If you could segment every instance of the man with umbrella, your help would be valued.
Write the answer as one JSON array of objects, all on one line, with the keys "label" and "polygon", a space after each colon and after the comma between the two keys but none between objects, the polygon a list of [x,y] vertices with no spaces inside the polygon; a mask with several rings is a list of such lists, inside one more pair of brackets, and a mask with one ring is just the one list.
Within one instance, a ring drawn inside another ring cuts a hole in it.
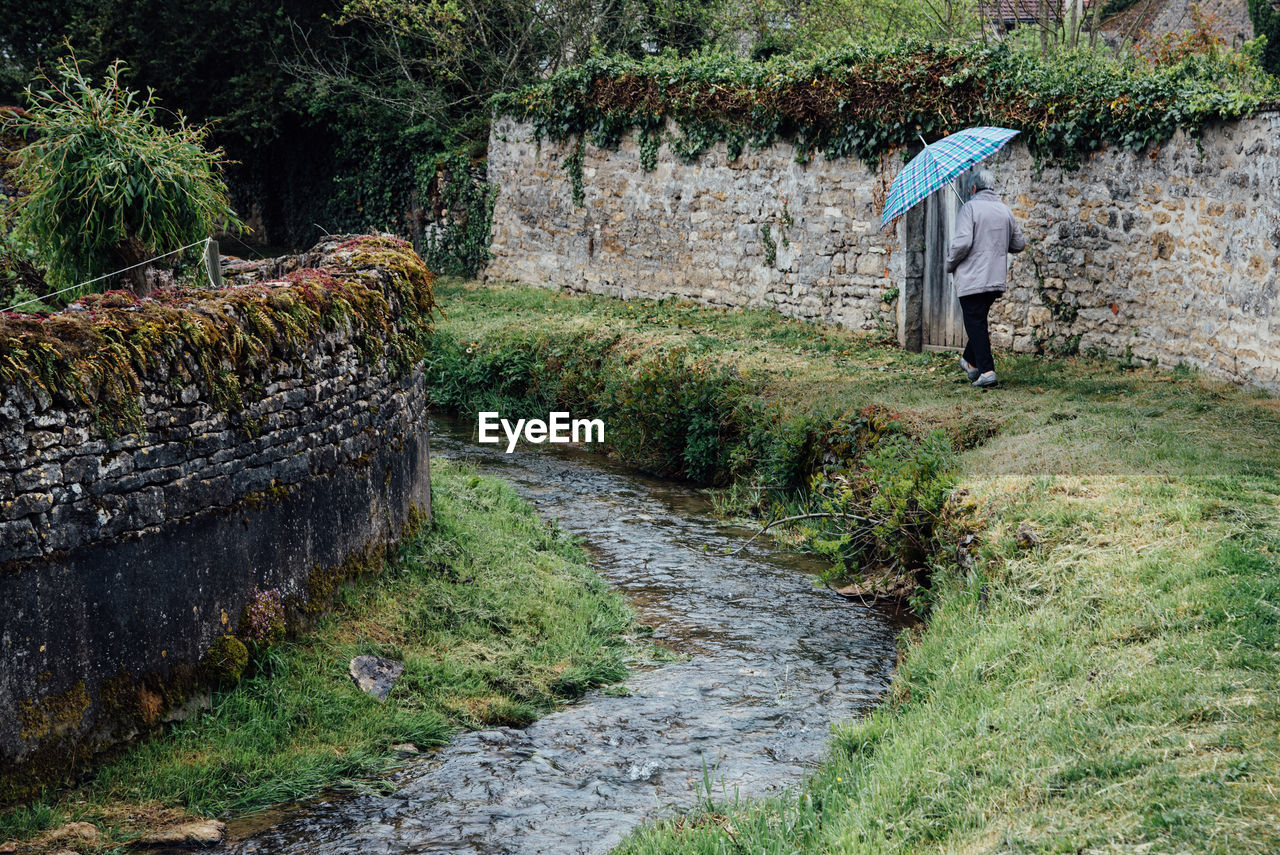
[{"label": "man with umbrella", "polygon": [[1007,269],[1007,254],[1021,252],[1027,244],[1011,211],[995,193],[992,172],[979,170],[973,180],[970,200],[961,207],[957,215],[953,238],[947,254],[947,271],[954,274],[953,283],[961,306],[967,341],[960,363],[975,387],[985,388],[997,385],[988,327],[988,313],[993,303],[1005,289]]},{"label": "man with umbrella", "polygon": [[[953,273],[968,340],[960,365],[977,388],[997,386],[990,346],[987,318],[992,303],[1004,289],[1007,267],[1007,252],[1020,252],[1026,244],[1012,213],[993,192],[994,181],[989,170],[979,171],[972,186],[972,198],[960,208],[947,258],[947,270]],[[926,147],[903,168],[891,185],[882,214],[882,228],[886,228],[930,194],[950,184],[959,175],[1002,148],[1018,131],[1011,129],[983,126],[964,129],[930,145],[921,138]]]}]

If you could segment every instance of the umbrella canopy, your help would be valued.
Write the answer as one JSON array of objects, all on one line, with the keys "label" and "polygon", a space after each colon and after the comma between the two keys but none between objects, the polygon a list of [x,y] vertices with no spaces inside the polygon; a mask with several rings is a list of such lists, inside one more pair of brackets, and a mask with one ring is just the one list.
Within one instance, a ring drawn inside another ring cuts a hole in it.
[{"label": "umbrella canopy", "polygon": [[1006,144],[1019,131],[996,127],[975,127],[956,132],[928,146],[907,164],[893,181],[882,217],[882,227],[906,213],[909,209],[966,170],[988,157]]}]

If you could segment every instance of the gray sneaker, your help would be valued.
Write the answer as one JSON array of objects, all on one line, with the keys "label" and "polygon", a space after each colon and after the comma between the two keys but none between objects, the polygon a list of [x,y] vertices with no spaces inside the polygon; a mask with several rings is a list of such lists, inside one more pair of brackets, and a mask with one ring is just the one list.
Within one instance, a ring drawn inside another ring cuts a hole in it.
[{"label": "gray sneaker", "polygon": [[980,388],[990,388],[998,385],[998,379],[995,371],[983,373],[976,379],[972,382],[972,386]]},{"label": "gray sneaker", "polygon": [[964,371],[971,382],[977,380],[982,372],[975,368],[962,357],[959,360],[959,366]]}]

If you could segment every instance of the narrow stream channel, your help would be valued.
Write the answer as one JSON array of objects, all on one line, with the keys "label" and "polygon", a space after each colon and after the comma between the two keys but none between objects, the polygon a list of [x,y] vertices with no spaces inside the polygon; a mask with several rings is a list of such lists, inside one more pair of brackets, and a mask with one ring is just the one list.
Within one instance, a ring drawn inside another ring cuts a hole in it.
[{"label": "narrow stream channel", "polygon": [[543,446],[510,454],[469,441],[475,422],[436,418],[432,426],[433,455],[472,461],[483,473],[507,479],[547,517],[585,539],[603,576],[625,594],[656,637],[682,655],[682,660],[637,672],[625,683],[630,694],[594,693],[521,729],[506,728],[461,734],[451,744],[412,763],[392,776],[393,793],[322,799],[271,818],[232,828],[225,852],[321,855],[389,853],[605,853],[639,823],[693,806],[708,774],[717,793],[764,796],[798,783],[823,757],[831,723],[867,712],[890,683],[897,628],[886,616],[847,601],[812,583],[817,566],[804,557],[771,551],[766,543],[729,558],[722,554],[751,533],[717,522],[706,499],[691,488],[648,478],[580,450]]}]

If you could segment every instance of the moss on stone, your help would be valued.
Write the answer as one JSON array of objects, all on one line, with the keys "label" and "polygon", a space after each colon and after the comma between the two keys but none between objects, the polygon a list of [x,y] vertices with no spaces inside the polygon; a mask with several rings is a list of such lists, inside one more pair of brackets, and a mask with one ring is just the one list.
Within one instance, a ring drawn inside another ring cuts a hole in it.
[{"label": "moss on stone", "polygon": [[215,640],[201,659],[198,671],[201,681],[213,686],[226,687],[234,685],[239,682],[248,664],[249,655],[246,645],[234,635],[224,634]]},{"label": "moss on stone", "polygon": [[22,727],[20,734],[24,740],[35,741],[78,729],[82,723],[90,705],[90,700],[84,681],[79,681],[66,691],[36,700],[26,699],[19,703],[19,717]]},{"label": "moss on stone", "polygon": [[98,688],[97,695],[104,719],[111,721],[131,721],[141,718],[142,713],[139,698],[140,683],[136,678],[126,673],[122,672],[107,680]]},{"label": "moss on stone", "polygon": [[410,506],[406,516],[406,521],[397,537],[388,542],[372,544],[335,566],[327,568],[318,566],[313,569],[305,584],[305,598],[291,603],[290,615],[296,615],[295,623],[304,623],[324,612],[344,584],[359,577],[372,576],[381,573],[387,562],[395,558],[395,550],[398,543],[415,534],[430,521],[430,512],[416,504]]},{"label": "moss on stone", "polygon": [[390,237],[357,237],[326,246],[316,257],[322,268],[296,271],[279,281],[255,283],[217,290],[194,287],[161,288],[149,297],[123,306],[111,294],[86,296],[78,302],[83,311],[66,311],[52,315],[10,314],[0,317],[0,384],[23,388],[30,394],[56,396],[93,410],[98,431],[107,437],[142,429],[140,399],[145,379],[188,358],[198,368],[192,381],[201,387],[201,397],[222,411],[239,410],[250,390],[257,388],[262,369],[274,359],[296,358],[334,329],[350,330],[366,363],[386,361],[393,371],[402,371],[422,357],[435,306],[432,273],[406,243]]}]

